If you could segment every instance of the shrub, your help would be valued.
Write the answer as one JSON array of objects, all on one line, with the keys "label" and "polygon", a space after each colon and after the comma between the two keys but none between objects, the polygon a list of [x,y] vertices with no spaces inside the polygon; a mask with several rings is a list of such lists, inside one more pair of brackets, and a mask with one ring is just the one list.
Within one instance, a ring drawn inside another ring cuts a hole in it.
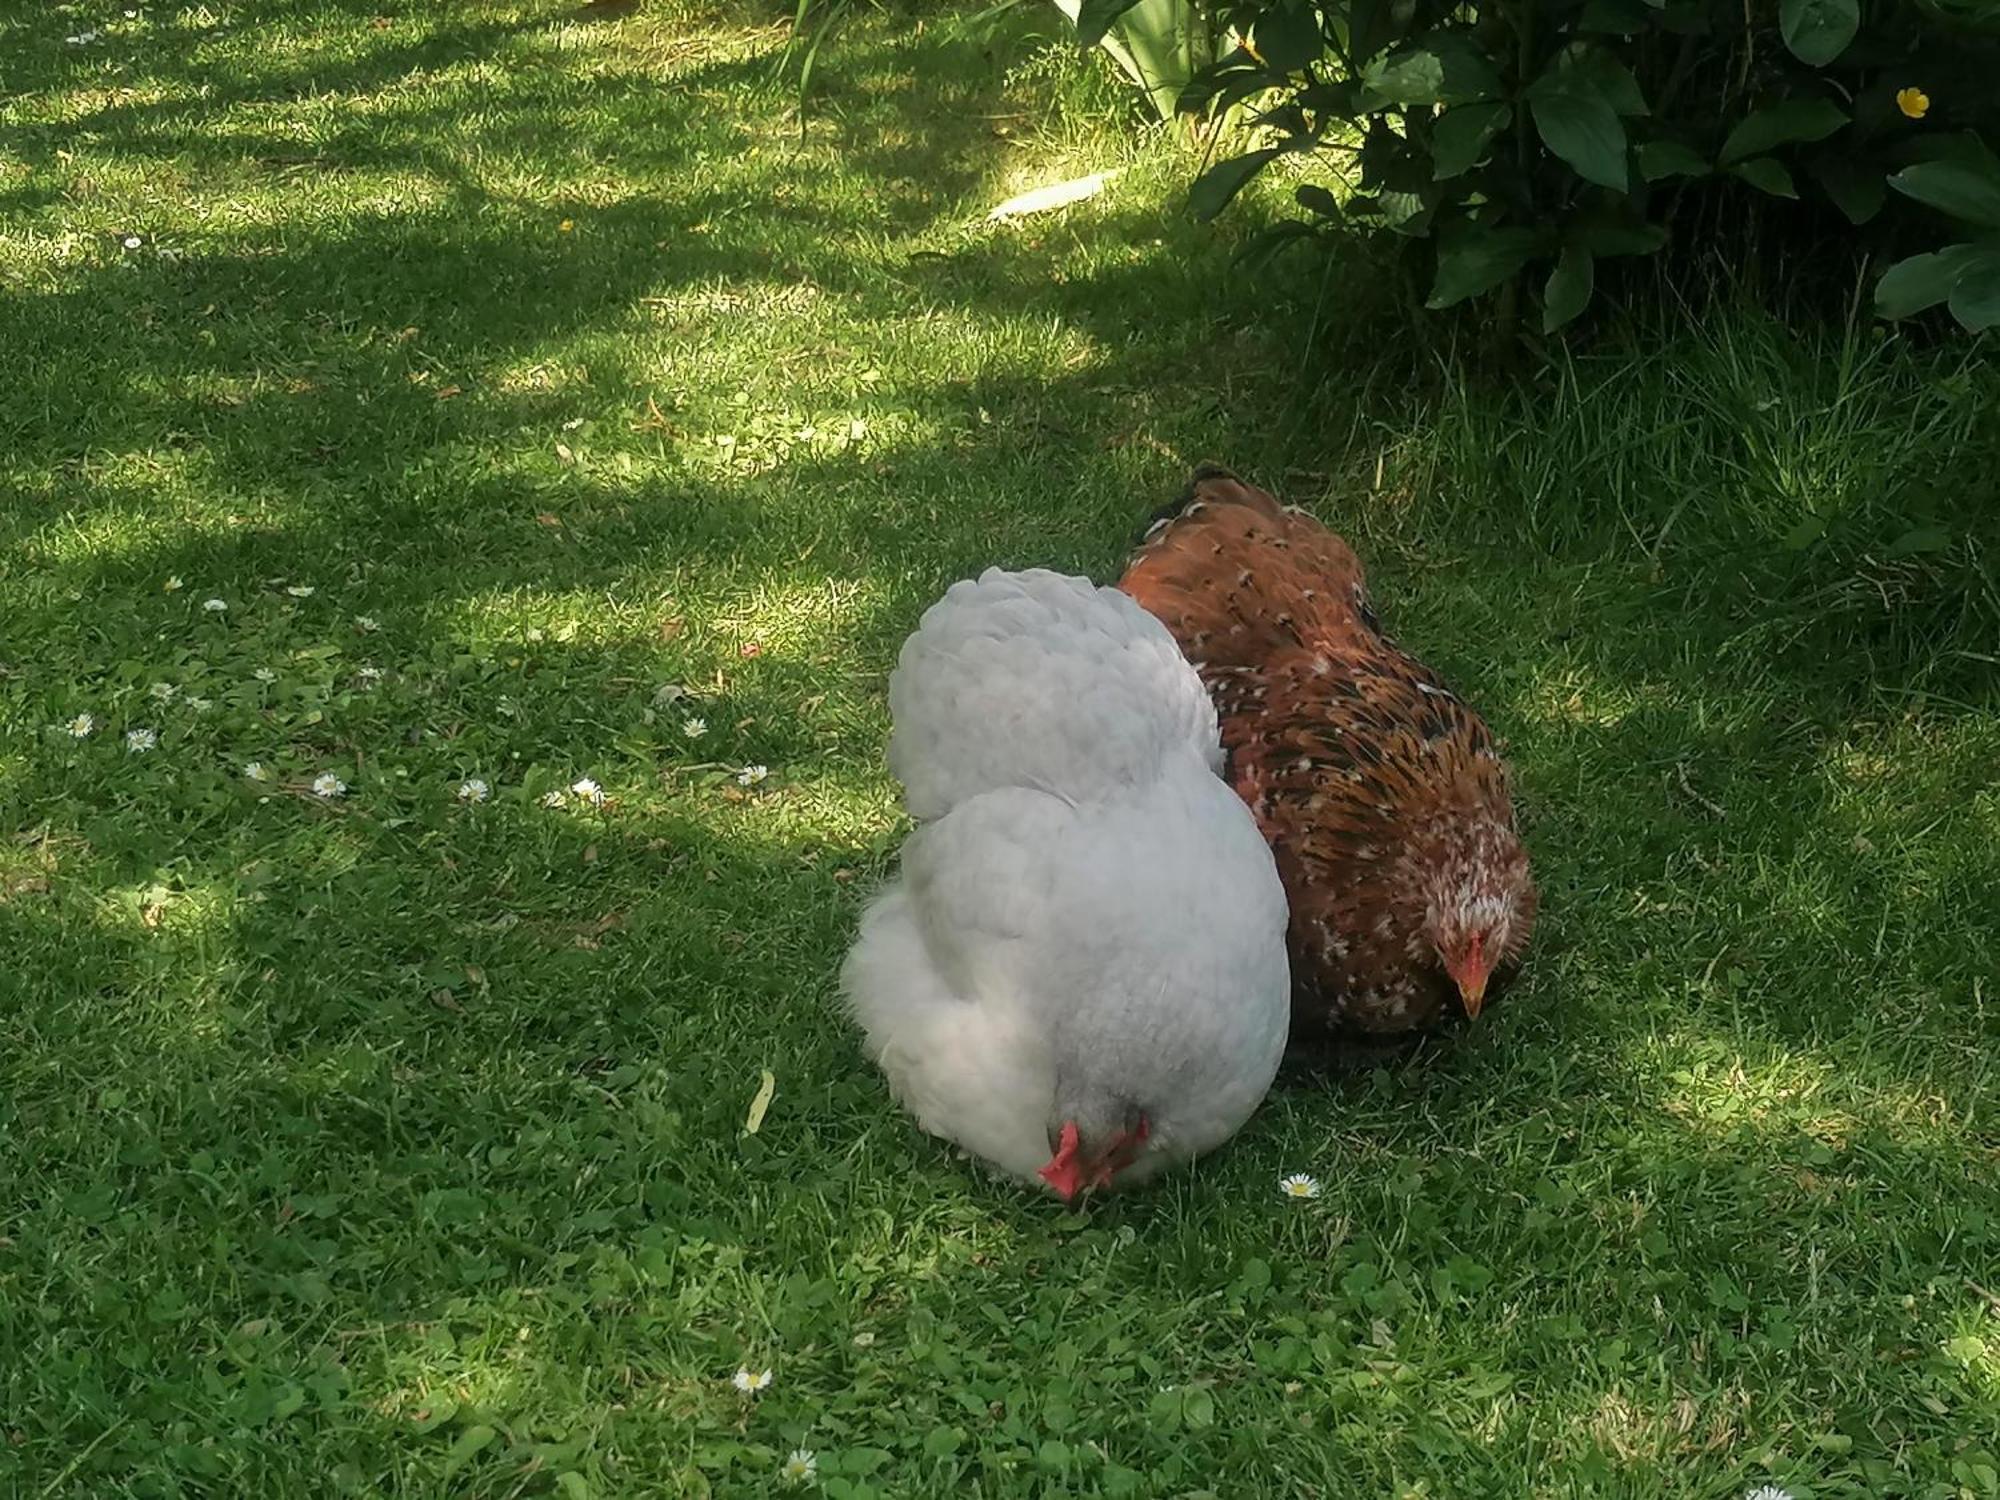
[{"label": "shrub", "polygon": [[[1429,307],[1442,308],[1517,285],[1532,271],[1546,331],[1566,325],[1591,303],[1598,260],[1658,252],[1695,207],[1721,191],[1827,209],[1888,239],[1915,232],[1929,248],[1894,263],[1876,284],[1877,310],[1896,318],[1942,304],[1969,330],[2000,325],[2000,64],[2000,0],[1500,0],[1181,0],[1236,40],[1181,91],[1180,109],[1205,117],[1244,106],[1263,130],[1260,145],[1209,166],[1190,191],[1196,213],[1213,216],[1274,159],[1303,153],[1329,166],[1344,191],[1306,180],[1295,195],[1310,217],[1274,226],[1265,246],[1345,222],[1432,246]],[[1136,0],[1087,0],[1078,19],[1081,40],[1094,44]],[[1907,199],[1928,212],[1889,212]]]}]

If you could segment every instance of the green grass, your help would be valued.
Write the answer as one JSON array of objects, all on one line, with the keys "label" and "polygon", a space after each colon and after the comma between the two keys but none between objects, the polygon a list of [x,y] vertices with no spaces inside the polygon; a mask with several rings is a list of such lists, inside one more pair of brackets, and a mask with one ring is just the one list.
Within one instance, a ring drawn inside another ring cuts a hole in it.
[{"label": "green grass", "polygon": [[[1116,89],[1057,47],[866,16],[824,53],[805,125],[768,86],[779,13],[668,2],[595,26],[556,5],[299,3],[204,11],[18,7],[0,19],[0,800],[0,1493],[31,1496],[762,1495],[803,1446],[829,1495],[1734,1495],[1769,1480],[1807,1497],[2000,1494],[2000,1193],[1995,509],[2000,378],[1971,345],[1783,327],[1735,301],[1642,317],[1515,383],[1459,373],[1450,322],[1398,323],[1391,288],[1363,261],[1229,271],[1234,246],[1282,185],[1215,230],[1179,214],[1189,155],[1125,131]],[[1236,1144],[1159,1188],[1076,1213],[978,1177],[898,1117],[834,1009],[833,976],[865,891],[888,868],[900,826],[882,759],[885,670],[925,602],[987,562],[1114,572],[1135,524],[1202,456],[1225,459],[1311,503],[1362,546],[1393,626],[1478,700],[1510,744],[1547,913],[1524,983],[1474,1032],[1388,1068],[1287,1079]],[[1009,229],[982,211],[1019,189],[1111,164],[1126,169],[1099,200]],[[1315,1203],[1281,1201],[1277,1177],[1303,1169],[1326,1183]],[[764,1068],[778,1089],[759,1133],[742,1129]],[[775,1373],[755,1401],[729,1387],[743,1365]],[[542,801],[588,775],[609,799]]]}]

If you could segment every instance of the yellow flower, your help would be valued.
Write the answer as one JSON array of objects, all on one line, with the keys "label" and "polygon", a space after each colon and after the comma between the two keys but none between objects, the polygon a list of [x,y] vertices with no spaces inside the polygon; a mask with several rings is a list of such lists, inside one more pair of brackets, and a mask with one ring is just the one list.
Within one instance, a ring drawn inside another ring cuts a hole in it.
[{"label": "yellow flower", "polygon": [[1931,102],[1928,95],[1920,88],[1908,87],[1898,91],[1894,98],[1898,107],[1905,116],[1913,120],[1921,119],[1927,114]]},{"label": "yellow flower", "polygon": [[573,220],[565,218],[558,224],[559,232],[564,233],[568,233],[572,232],[574,228],[574,224]]}]

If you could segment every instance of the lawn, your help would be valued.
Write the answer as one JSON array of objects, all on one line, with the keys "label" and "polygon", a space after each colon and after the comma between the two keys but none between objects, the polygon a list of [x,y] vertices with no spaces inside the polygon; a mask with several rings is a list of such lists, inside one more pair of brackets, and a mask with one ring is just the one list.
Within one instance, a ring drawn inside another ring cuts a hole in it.
[{"label": "lawn", "polygon": [[[865,12],[822,58],[804,123],[771,76],[784,10],[666,0],[596,23],[557,3],[270,3],[238,7],[14,6],[0,25],[0,1015],[0,1491],[11,1496],[758,1496],[802,1448],[830,1496],[1734,1496],[1769,1482],[1800,1496],[2000,1496],[2000,806],[1994,562],[2000,375],[1968,340],[1772,318],[1736,291],[1600,324],[1512,376],[1459,357],[1473,325],[1409,320],[1365,257],[1230,265],[1282,182],[1215,227],[1180,212],[1194,149],[1130,130],[1116,86],[1016,15],[989,33]],[[900,813],[883,765],[885,672],[923,605],[990,562],[1113,574],[1141,519],[1209,456],[1309,503],[1362,548],[1391,626],[1486,710],[1513,758],[1546,913],[1523,982],[1472,1031],[1389,1064],[1290,1074],[1235,1144],[1173,1180],[1075,1212],[978,1175],[898,1117],[835,1008],[834,975],[864,895],[892,864]],[[982,220],[1009,193],[1110,165],[1123,170],[1099,199],[1008,227]],[[1299,1170],[1325,1184],[1312,1202],[1276,1190]]]}]

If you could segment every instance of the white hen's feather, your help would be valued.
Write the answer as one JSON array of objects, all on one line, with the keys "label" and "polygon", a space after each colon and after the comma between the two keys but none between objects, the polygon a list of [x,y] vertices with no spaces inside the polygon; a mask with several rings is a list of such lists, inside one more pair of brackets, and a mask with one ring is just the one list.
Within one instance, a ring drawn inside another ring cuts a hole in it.
[{"label": "white hen's feather", "polygon": [[1147,1155],[1119,1176],[1125,1182],[1226,1140],[1263,1098],[1283,1049],[1288,1015],[1284,896],[1268,849],[1242,802],[1216,777],[1220,749],[1211,701],[1165,629],[1121,593],[1050,573],[992,572],[953,587],[925,616],[891,680],[891,761],[919,825],[904,847],[902,876],[869,908],[841,978],[848,1001],[897,1097],[925,1128],[1024,1178],[1036,1172],[1065,1113],[1144,1112],[1150,1127]]}]

